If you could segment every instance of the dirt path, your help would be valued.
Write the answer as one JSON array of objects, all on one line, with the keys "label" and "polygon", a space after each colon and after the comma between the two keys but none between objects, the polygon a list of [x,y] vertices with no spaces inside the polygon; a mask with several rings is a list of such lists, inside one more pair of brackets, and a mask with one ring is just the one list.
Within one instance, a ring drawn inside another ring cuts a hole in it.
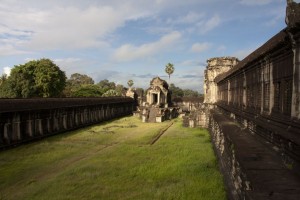
[{"label": "dirt path", "polygon": [[151,141],[150,145],[151,145],[155,144],[164,133],[173,125],[173,122],[169,124],[166,128],[162,129],[158,135]]}]

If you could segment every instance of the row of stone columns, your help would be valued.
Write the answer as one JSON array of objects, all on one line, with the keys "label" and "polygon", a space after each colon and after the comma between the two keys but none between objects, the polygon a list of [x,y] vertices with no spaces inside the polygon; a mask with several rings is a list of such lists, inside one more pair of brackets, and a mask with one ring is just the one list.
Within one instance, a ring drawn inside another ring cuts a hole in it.
[{"label": "row of stone columns", "polygon": [[68,108],[60,108],[48,110],[38,110],[8,113],[0,113],[0,148],[13,144],[47,136],[48,135],[59,133],[89,125],[114,118],[127,115],[132,113],[134,107],[132,102],[125,102],[127,103],[110,104],[87,106]]}]

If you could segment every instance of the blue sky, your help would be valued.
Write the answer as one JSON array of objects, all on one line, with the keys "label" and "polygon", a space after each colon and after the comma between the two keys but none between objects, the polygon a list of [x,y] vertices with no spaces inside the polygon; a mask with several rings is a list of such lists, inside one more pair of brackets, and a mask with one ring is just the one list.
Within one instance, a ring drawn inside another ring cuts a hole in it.
[{"label": "blue sky", "polygon": [[234,56],[242,59],[286,26],[284,20],[285,16],[286,0],[125,0],[53,0],[49,1],[31,0],[0,0],[0,73],[4,73],[15,65],[23,64],[30,60],[44,58],[51,58],[68,76],[76,72],[90,75],[96,82],[106,79],[126,86],[129,79],[134,81],[134,86],[147,88],[151,79],[156,76],[167,79],[164,69],[166,64],[170,62],[174,64],[175,71],[171,78],[171,82],[180,87],[203,91],[203,74],[206,64],[206,60],[212,57],[227,56]]}]

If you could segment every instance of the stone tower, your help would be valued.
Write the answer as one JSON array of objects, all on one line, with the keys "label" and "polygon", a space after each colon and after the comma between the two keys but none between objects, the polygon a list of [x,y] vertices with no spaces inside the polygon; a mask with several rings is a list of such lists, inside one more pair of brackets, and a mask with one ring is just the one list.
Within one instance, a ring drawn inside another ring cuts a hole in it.
[{"label": "stone tower", "polygon": [[233,57],[217,57],[206,60],[208,64],[206,69],[204,72],[205,79],[204,82],[204,103],[214,104],[217,100],[217,95],[218,91],[217,90],[217,86],[214,80],[217,76],[228,71],[240,61],[237,58]]}]

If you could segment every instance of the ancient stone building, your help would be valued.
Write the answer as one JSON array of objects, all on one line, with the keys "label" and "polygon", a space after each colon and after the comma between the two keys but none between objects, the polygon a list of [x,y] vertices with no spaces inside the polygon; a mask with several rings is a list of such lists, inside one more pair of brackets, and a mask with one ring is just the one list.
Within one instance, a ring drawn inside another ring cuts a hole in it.
[{"label": "ancient stone building", "polygon": [[179,108],[177,107],[172,107],[171,104],[171,96],[167,82],[163,80],[158,77],[154,77],[150,82],[150,87],[147,89],[146,94],[146,102],[142,102],[142,104],[137,108],[137,112],[134,113],[134,115],[139,116],[142,120],[144,122],[161,122],[177,117],[179,112],[178,113]]},{"label": "ancient stone building", "polygon": [[147,103],[150,105],[156,105],[160,107],[165,107],[167,108],[170,103],[171,98],[170,97],[169,87],[166,81],[163,80],[158,77],[156,77],[152,79],[150,83],[150,87],[147,89],[146,94]]},{"label": "ancient stone building", "polygon": [[223,57],[210,59],[205,74],[205,82],[204,86],[205,96],[205,101],[210,109],[207,113],[209,127],[214,145],[222,166],[226,181],[230,185],[230,190],[233,199],[300,199],[300,76],[300,3],[296,3],[291,0],[288,0],[286,18],[287,27],[278,33],[240,62],[233,58],[225,63]]},{"label": "ancient stone building", "polygon": [[229,70],[238,63],[238,59],[233,57],[220,57],[216,58],[212,58],[207,60],[208,65],[207,68],[204,73],[205,77],[204,88],[204,103],[215,103],[217,99],[216,100],[217,94],[217,85],[214,80],[217,76]]}]

